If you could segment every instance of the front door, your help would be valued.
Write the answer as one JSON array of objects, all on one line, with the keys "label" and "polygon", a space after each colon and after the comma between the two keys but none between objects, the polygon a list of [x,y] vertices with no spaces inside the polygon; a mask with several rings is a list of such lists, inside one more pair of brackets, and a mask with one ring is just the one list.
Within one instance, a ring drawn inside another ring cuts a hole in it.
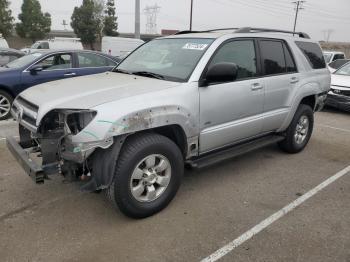
[{"label": "front door", "polygon": [[221,83],[199,88],[200,96],[200,154],[253,137],[261,133],[263,120],[262,118],[264,97],[264,87],[262,82],[258,77],[258,69],[256,51],[256,41],[252,39],[242,39],[225,42],[213,56],[207,68],[217,63],[224,62],[236,63],[238,70],[237,80],[231,82]]},{"label": "front door", "polygon": [[[75,71],[77,70],[73,68],[73,56],[69,53],[60,53],[53,55],[49,56],[41,60],[22,73],[22,85],[24,89],[29,87],[51,81],[70,78],[76,75]],[[34,68],[40,69],[36,71],[32,71],[33,67]]]}]

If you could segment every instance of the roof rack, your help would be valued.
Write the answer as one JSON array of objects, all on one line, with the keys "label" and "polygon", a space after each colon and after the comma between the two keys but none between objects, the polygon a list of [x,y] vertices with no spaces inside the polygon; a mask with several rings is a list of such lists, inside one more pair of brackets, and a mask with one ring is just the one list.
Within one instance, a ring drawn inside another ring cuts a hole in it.
[{"label": "roof rack", "polygon": [[223,28],[213,29],[202,31],[181,31],[175,34],[177,35],[193,33],[202,33],[220,31],[235,30],[234,33],[256,33],[263,32],[282,33],[296,35],[302,38],[310,39],[309,35],[303,32],[297,32],[282,30],[275,29],[261,28],[241,27],[243,28]]}]

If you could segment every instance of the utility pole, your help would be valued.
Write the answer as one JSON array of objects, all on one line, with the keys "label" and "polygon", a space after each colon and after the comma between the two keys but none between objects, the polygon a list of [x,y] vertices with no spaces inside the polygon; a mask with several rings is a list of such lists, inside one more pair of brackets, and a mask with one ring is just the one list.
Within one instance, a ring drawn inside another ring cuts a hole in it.
[{"label": "utility pole", "polygon": [[329,43],[330,38],[331,34],[335,31],[332,29],[326,29],[328,30],[324,30],[322,31],[324,35],[324,39],[326,43]]},{"label": "utility pole", "polygon": [[190,16],[190,31],[192,31],[192,26],[193,12],[193,0],[191,0]]},{"label": "utility pole", "polygon": [[301,6],[307,1],[302,0],[298,0],[293,2],[292,3],[296,5],[295,12],[296,10],[295,17],[293,32],[293,37],[294,35],[296,30],[296,26],[298,17],[298,14],[300,10],[305,9]]},{"label": "utility pole", "polygon": [[135,38],[140,39],[140,0],[135,0]]}]

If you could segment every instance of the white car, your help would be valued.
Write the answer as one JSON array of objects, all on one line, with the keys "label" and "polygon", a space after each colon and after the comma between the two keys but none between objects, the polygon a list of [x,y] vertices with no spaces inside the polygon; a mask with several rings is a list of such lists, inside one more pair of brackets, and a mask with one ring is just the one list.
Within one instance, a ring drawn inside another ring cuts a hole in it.
[{"label": "white car", "polygon": [[344,59],[346,58],[344,53],[343,52],[335,51],[323,51],[324,57],[327,64],[328,64],[339,59]]},{"label": "white car", "polygon": [[138,47],[143,44],[144,44],[144,41],[139,39],[130,38],[114,37],[103,37],[102,40],[102,44],[101,48],[102,52],[116,57],[120,57],[122,58],[126,56],[136,49]]},{"label": "white car", "polygon": [[328,94],[326,101],[326,105],[346,111],[350,112],[350,63],[348,63],[342,67],[332,74],[331,79],[331,89]]},{"label": "white car", "polygon": [[5,38],[4,39],[0,33],[0,48],[9,48],[9,46]]},{"label": "white car", "polygon": [[57,38],[46,40],[38,41],[33,44],[30,48],[25,48],[20,51],[22,51],[26,53],[30,53],[36,50],[82,50],[84,49],[82,44],[80,38],[71,38],[55,37]]}]

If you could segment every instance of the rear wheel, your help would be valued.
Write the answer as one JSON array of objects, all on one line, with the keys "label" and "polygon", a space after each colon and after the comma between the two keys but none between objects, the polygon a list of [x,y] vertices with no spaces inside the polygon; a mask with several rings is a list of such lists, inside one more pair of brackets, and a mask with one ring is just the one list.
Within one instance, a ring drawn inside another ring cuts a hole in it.
[{"label": "rear wheel", "polygon": [[0,90],[0,120],[4,120],[9,118],[10,116],[10,111],[13,100],[12,96],[7,93],[7,92]]},{"label": "rear wheel", "polygon": [[301,104],[297,110],[291,123],[286,132],[286,139],[279,143],[281,149],[289,153],[297,153],[303,150],[306,146],[311,136],[313,129],[314,120],[314,116],[313,111],[311,107],[307,105]]},{"label": "rear wheel", "polygon": [[114,202],[125,215],[135,218],[142,218],[150,216],[158,212],[167,206],[174,197],[181,183],[184,168],[183,157],[180,150],[175,143],[166,137],[156,134],[141,134],[130,138],[125,143],[119,157],[113,182],[109,189],[107,189],[107,194],[111,201]]}]

